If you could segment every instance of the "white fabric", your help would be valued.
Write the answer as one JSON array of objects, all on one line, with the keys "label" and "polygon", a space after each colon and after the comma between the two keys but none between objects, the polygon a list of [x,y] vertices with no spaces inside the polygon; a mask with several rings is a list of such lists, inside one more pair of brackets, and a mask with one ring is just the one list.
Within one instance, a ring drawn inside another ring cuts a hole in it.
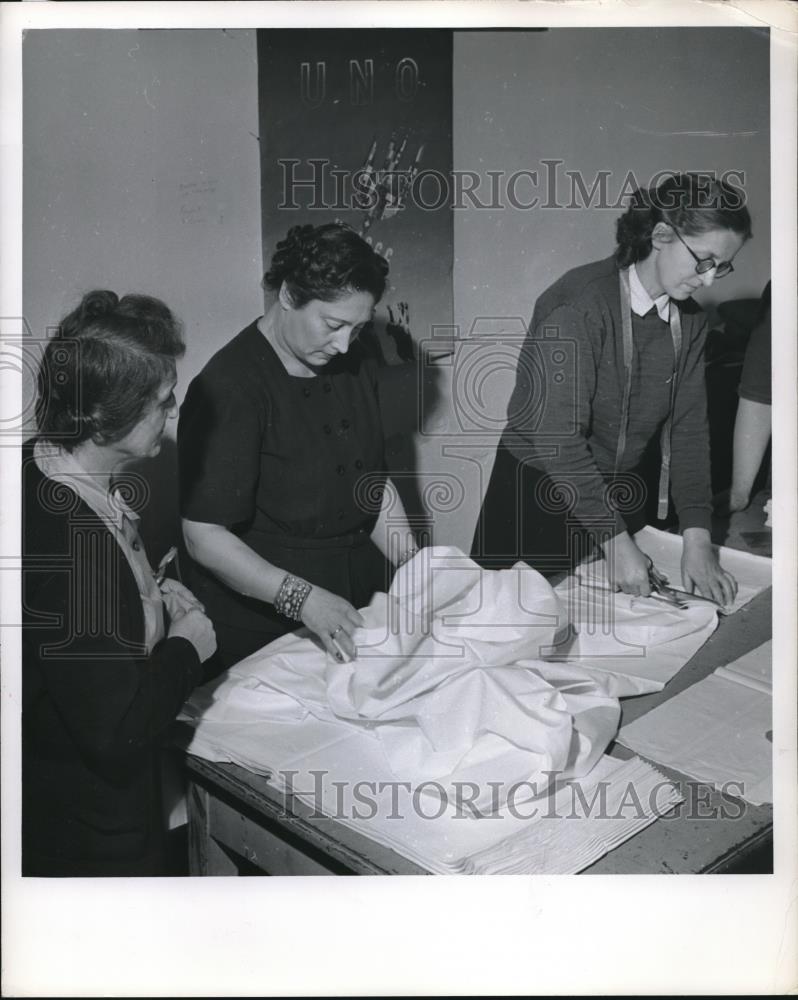
[{"label": "white fabric", "polygon": [[[484,870],[494,870],[527,852],[547,871],[579,870],[634,832],[645,816],[587,835],[582,841],[569,828],[561,851],[541,826],[539,850],[530,842],[514,851],[510,837],[529,831],[529,819],[512,814],[511,803],[528,802],[530,814],[554,776],[586,775],[578,780],[585,791],[611,775],[621,764],[601,755],[617,724],[617,697],[661,689],[713,631],[718,618],[711,605],[694,603],[686,612],[605,592],[597,606],[596,593],[570,578],[553,593],[547,583],[525,565],[499,572],[483,571],[456,549],[426,549],[398,572],[389,595],[378,595],[363,612],[367,627],[355,635],[360,655],[354,663],[340,664],[326,656],[307,635],[287,635],[232,668],[223,678],[194,692],[182,715],[195,726],[189,751],[210,760],[230,761],[263,775],[337,820],[435,872],[465,871],[468,857],[505,841],[497,857],[483,859]],[[374,815],[357,797],[358,781],[374,790]],[[681,548],[681,540],[669,535],[663,544],[667,552]],[[646,788],[652,777],[644,768],[633,780]],[[614,609],[608,628],[602,624],[608,596]],[[470,806],[457,809],[464,794]]]},{"label": "white fabric", "polygon": [[548,659],[563,659],[572,664],[578,664],[594,678],[604,678],[611,694],[622,697],[659,691],[699,649],[717,627],[717,610],[707,603],[695,603],[683,611],[658,602],[609,591],[603,581],[603,562],[584,568],[558,585],[556,591],[567,610],[572,630],[558,647],[546,653]]},{"label": "white fabric", "polygon": [[[188,750],[204,759],[236,763],[253,772],[269,775],[271,784],[284,795],[287,810],[299,799],[318,816],[323,815],[391,849],[425,869],[440,874],[491,873],[511,861],[527,873],[577,873],[668,811],[680,798],[674,787],[637,759],[626,763],[603,755],[588,776],[561,783],[552,799],[540,783],[502,785],[495,802],[474,805],[469,787],[448,783],[438,789],[396,780],[377,742],[363,731],[311,717],[300,723],[275,724],[251,712],[246,722],[244,709],[240,708],[238,724],[203,722],[196,730]],[[590,807],[600,783],[605,783],[607,808],[600,812],[613,818],[602,822],[598,806]],[[498,855],[477,856],[494,848]]]},{"label": "white fabric", "polygon": [[769,642],[731,664],[716,670],[714,674],[682,692],[621,730],[618,741],[644,756],[755,804],[772,802],[772,697],[768,690]]},{"label": "white fabric", "polygon": [[[719,609],[720,614],[733,614],[772,584],[772,559],[727,547],[716,547],[720,566],[734,576],[738,585],[738,591],[734,602],[729,608]],[[647,526],[634,535],[635,542],[644,553],[650,556],[656,568],[668,578],[672,586],[682,590],[681,569],[682,537]],[[684,598],[689,604],[691,598]]]},{"label": "white fabric", "polygon": [[[412,781],[475,781],[484,796],[492,795],[489,783],[539,779],[548,772],[587,774],[615,733],[619,712],[617,697],[658,690],[688,660],[716,626],[716,611],[704,604],[682,611],[602,593],[602,612],[612,609],[605,626],[599,627],[594,592],[565,583],[558,589],[563,601],[537,572],[522,563],[510,570],[484,571],[455,548],[426,548],[398,571],[388,595],[378,594],[362,613],[367,625],[355,634],[359,658],[343,665],[327,655],[306,633],[287,635],[233,667],[221,682],[195,691],[184,711],[199,727],[212,723],[246,724],[252,720],[299,721],[309,716],[363,730],[377,741],[394,775]],[[257,743],[247,757],[257,760]]]},{"label": "white fabric", "polygon": [[[620,697],[659,691],[697,651],[717,627],[718,615],[734,613],[771,585],[771,559],[721,547],[717,551],[720,565],[734,575],[739,587],[736,598],[730,609],[720,609],[713,603],[685,597],[686,610],[673,608],[656,599],[638,598],[609,591],[604,560],[584,564],[555,588],[570,620],[570,632],[557,649],[546,651],[547,658],[578,664],[594,677],[604,677],[610,694]],[[634,536],[635,542],[674,586],[681,589],[682,537],[646,526]]]},{"label": "white fabric", "polygon": [[232,668],[220,688],[194,692],[186,713],[201,722],[231,720],[240,708],[246,713],[256,707],[261,719],[300,720],[309,712],[319,720],[340,722],[370,732],[378,741],[395,776],[412,780],[476,781],[482,790],[480,801],[493,795],[489,781],[534,780],[551,771],[580,776],[590,770],[616,732],[620,706],[600,677],[594,678],[577,665],[543,662],[540,652],[555,645],[567,620],[555,594],[541,575],[522,563],[513,569],[486,573],[456,549],[428,548],[398,570],[388,595],[378,594],[362,612],[367,625],[355,634],[359,657],[351,663],[337,663],[304,634],[286,636]]}]

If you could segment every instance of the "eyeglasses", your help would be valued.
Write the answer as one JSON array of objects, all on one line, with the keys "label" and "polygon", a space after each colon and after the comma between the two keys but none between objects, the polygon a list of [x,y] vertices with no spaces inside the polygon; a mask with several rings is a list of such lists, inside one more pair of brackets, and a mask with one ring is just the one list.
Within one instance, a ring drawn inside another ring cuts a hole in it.
[{"label": "eyeglasses", "polygon": [[687,249],[696,262],[695,271],[697,274],[702,275],[714,269],[715,271],[715,278],[719,279],[730,273],[734,270],[732,262],[728,261],[715,262],[714,258],[710,257],[706,258],[699,258],[696,254],[685,241],[675,227],[671,226],[680,241]]}]

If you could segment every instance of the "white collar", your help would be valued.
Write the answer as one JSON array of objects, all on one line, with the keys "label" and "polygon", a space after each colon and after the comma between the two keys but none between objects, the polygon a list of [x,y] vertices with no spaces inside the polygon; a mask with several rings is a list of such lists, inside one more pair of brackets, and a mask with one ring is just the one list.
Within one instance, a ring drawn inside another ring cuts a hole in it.
[{"label": "white collar", "polygon": [[664,322],[669,322],[670,312],[670,298],[665,292],[653,300],[642,284],[637,273],[635,264],[633,262],[629,267],[631,302],[631,306],[634,313],[640,317],[645,316],[654,305],[659,316]]},{"label": "white collar", "polygon": [[61,446],[38,439],[34,447],[34,460],[39,469],[47,478],[64,483],[76,492],[100,518],[122,530],[125,517],[134,524],[140,520],[138,515],[128,507],[117,490],[112,489],[108,491],[104,490],[90,474],[82,468],[73,455]]}]

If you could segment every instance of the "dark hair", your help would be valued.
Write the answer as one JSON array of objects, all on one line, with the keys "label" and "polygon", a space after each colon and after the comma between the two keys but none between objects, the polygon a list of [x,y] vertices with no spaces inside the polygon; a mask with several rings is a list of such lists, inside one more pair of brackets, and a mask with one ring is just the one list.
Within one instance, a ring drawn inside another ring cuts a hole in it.
[{"label": "dark hair", "polygon": [[721,179],[714,179],[710,174],[672,174],[656,187],[634,191],[629,209],[618,220],[616,226],[617,247],[615,253],[616,263],[622,268],[646,259],[652,251],[652,233],[658,223],[663,222],[686,235],[696,235],[717,229],[727,229],[741,235],[745,241],[752,236],[750,215],[745,205],[745,192]]},{"label": "dark hair", "polygon": [[351,291],[369,292],[377,303],[384,293],[389,268],[387,261],[348,225],[336,222],[319,226],[303,225],[292,227],[284,239],[278,242],[270,267],[263,278],[263,286],[278,291],[284,281],[296,307],[300,308],[312,300],[333,301]]},{"label": "dark hair", "polygon": [[82,442],[92,438],[99,443],[110,444],[123,438],[141,419],[163,383],[173,372],[174,362],[185,350],[180,323],[164,303],[155,298],[141,295],[126,295],[120,300],[114,292],[97,290],[85,295],[77,308],[62,319],[55,335],[46,346],[38,374],[37,422],[40,437],[62,444],[69,451]]}]

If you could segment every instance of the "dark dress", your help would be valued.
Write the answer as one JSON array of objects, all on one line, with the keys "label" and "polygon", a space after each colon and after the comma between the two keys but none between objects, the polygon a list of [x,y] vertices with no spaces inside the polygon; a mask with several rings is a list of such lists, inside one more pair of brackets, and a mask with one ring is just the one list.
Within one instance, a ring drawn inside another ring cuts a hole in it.
[{"label": "dark dress", "polygon": [[22,874],[41,876],[99,876],[160,875],[166,873],[165,832],[161,799],[161,747],[185,699],[202,679],[202,667],[194,646],[183,637],[164,638],[148,656],[144,643],[144,616],[137,584],[125,556],[105,524],[73,490],[42,475],[27,445],[23,455]]},{"label": "dark dress", "polygon": [[[388,589],[391,570],[370,537],[379,512],[385,478],[383,433],[378,400],[376,367],[354,344],[348,353],[333,360],[317,378],[291,376],[254,322],[214,355],[190,385],[180,413],[178,432],[182,516],[190,520],[226,526],[268,562],[348,600],[356,607],[366,605],[376,591]],[[191,564],[190,585],[216,627],[221,667],[226,668],[298,625],[278,614],[270,604],[240,595],[197,564]]]}]

